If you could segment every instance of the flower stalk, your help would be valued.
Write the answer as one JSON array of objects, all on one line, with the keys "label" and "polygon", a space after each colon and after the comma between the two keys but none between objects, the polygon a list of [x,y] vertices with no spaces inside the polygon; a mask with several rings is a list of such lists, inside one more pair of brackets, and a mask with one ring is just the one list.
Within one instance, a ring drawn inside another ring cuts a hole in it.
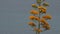
[{"label": "flower stalk", "polygon": [[[32,7],[39,10],[38,11],[37,10],[32,10],[30,11],[30,14],[32,14],[32,16],[29,16],[29,19],[32,20],[31,22],[29,22],[29,26],[33,27],[33,31],[35,31],[36,32],[36,34],[40,34],[42,32],[47,30],[50,30],[50,26],[46,20],[51,20],[52,17],[50,15],[47,15],[46,11],[47,9],[45,8],[50,5],[48,3],[44,3],[42,4],[43,1],[45,1],[45,0],[36,0],[36,2],[38,4],[38,6],[36,4],[32,4]],[[34,21],[37,21],[38,22],[38,25],[36,24],[36,22],[34,22]],[[46,14],[45,16],[41,16],[42,14]],[[40,27],[40,25],[43,27]],[[43,30],[41,28],[44,28]],[[33,21],[33,22],[32,21]]]}]

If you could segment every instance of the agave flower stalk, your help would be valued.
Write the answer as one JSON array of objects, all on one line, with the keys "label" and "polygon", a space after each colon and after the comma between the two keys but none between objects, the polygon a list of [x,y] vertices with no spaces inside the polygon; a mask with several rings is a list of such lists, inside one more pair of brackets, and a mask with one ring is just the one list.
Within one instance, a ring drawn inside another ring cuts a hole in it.
[{"label": "agave flower stalk", "polygon": [[[47,2],[46,3],[44,1],[46,0],[36,0],[37,5],[36,4],[32,4],[32,7],[38,9],[38,10],[32,10],[30,11],[30,14],[33,14],[31,16],[29,16],[29,18],[31,21],[28,23],[29,24],[29,26],[33,27],[33,31],[35,31],[36,32],[36,34],[40,34],[42,32],[47,30],[50,30],[50,26],[49,23],[47,22],[48,19],[50,20],[53,18],[50,15],[47,15],[46,11],[47,12],[47,8],[46,7],[50,5]],[[36,24],[36,22],[34,22],[34,21],[37,21],[38,22],[38,25]],[[46,15],[43,16],[42,14],[46,14]],[[42,30],[41,28],[45,28]],[[40,25],[43,27],[40,27]],[[43,1],[44,3],[42,4]],[[41,15],[42,15],[42,16]],[[33,21],[33,22],[32,21]]]}]

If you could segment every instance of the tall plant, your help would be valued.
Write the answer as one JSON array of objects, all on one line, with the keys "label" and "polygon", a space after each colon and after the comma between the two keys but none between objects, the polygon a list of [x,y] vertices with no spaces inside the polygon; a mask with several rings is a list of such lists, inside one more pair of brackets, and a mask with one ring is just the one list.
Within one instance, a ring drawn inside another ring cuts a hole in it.
[{"label": "tall plant", "polygon": [[32,9],[30,12],[30,14],[31,14],[33,15],[29,16],[30,22],[28,23],[29,25],[30,26],[34,29],[32,30],[36,32],[36,34],[41,34],[39,33],[47,30],[50,30],[50,26],[48,22],[47,21],[47,20],[51,20],[52,17],[48,14],[46,13],[47,11],[47,7],[50,5],[46,2],[44,1],[46,0],[36,0],[36,4],[32,4],[32,7],[36,9]]}]

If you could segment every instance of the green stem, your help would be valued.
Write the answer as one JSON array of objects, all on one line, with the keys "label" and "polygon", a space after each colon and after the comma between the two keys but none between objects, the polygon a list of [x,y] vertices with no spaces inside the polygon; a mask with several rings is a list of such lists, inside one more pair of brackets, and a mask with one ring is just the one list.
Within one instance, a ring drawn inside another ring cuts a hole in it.
[{"label": "green stem", "polygon": [[[40,29],[40,21],[38,24],[38,29]],[[36,31],[36,34],[40,34],[40,33]],[[40,12],[38,17],[40,18]],[[41,2],[39,5],[40,7]],[[37,1],[39,0],[35,0]],[[40,0],[40,1],[41,1],[42,0]]]},{"label": "green stem", "polygon": [[[37,34],[37,30],[36,33]],[[34,16],[35,16],[35,15],[34,14]]]},{"label": "green stem", "polygon": [[[40,22],[38,23],[38,29],[40,29]],[[39,18],[40,18],[40,13],[39,13]],[[41,3],[39,4],[40,7]],[[41,34],[38,32],[38,34]],[[40,0],[41,1],[41,0]],[[40,12],[40,11],[39,12]]]},{"label": "green stem", "polygon": [[37,34],[37,30],[36,33]]},{"label": "green stem", "polygon": [[[38,24],[38,29],[40,29],[40,21]],[[39,17],[40,19],[40,15],[39,13]],[[39,31],[38,34],[40,34]]]}]

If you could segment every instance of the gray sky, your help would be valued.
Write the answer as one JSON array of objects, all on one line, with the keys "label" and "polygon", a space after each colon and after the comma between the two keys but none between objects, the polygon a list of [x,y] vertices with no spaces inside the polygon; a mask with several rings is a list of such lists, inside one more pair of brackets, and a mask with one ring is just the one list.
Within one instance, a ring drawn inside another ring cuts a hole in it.
[{"label": "gray sky", "polygon": [[[28,18],[30,14],[29,13],[30,10],[34,8],[31,7],[31,4],[34,2],[35,4],[35,0],[33,1],[31,0],[0,0],[0,34],[34,34],[36,33],[31,30],[31,27],[28,26],[27,22],[31,21],[28,19]],[[52,15],[52,20],[49,21],[49,23],[51,26],[51,30],[40,33],[42,34],[60,34],[60,26],[59,28],[60,22],[59,24],[60,20],[60,15],[59,17],[60,13],[60,9],[59,11],[60,7],[60,0],[45,0],[50,4],[50,8],[49,6],[47,12],[48,13]]]}]

